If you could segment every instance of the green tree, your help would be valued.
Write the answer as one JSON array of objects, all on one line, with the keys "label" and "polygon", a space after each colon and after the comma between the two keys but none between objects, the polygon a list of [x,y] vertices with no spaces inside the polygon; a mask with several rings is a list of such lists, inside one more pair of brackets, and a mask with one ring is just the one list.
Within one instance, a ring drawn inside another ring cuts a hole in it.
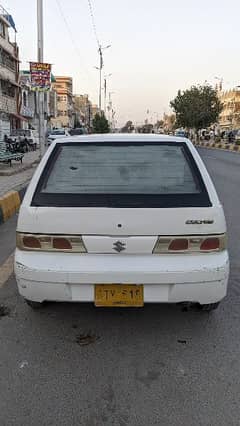
[{"label": "green tree", "polygon": [[104,114],[101,115],[97,113],[94,118],[92,122],[93,129],[93,133],[109,133],[110,131],[109,123]]},{"label": "green tree", "polygon": [[212,86],[208,85],[202,86],[193,86],[189,89],[182,92],[179,89],[177,96],[170,104],[176,115],[176,127],[182,127],[190,129],[194,129],[197,131],[202,128],[206,128],[208,127],[217,121],[223,107],[218,97],[217,92]]}]

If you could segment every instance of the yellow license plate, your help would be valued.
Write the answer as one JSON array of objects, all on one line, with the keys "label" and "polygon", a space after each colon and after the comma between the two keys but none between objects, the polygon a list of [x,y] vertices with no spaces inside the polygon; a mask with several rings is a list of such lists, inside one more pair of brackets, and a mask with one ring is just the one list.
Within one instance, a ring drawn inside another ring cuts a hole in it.
[{"label": "yellow license plate", "polygon": [[142,307],[144,304],[144,289],[143,285],[133,285],[111,284],[99,284],[95,286],[95,306],[99,307],[103,306],[108,307]]}]

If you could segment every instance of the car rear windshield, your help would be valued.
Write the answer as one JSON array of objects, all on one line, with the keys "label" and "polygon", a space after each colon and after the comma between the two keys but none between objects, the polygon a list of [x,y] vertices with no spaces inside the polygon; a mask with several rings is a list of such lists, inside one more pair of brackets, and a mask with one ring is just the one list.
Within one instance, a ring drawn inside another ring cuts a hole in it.
[{"label": "car rear windshield", "polygon": [[205,186],[195,162],[185,143],[154,143],[148,142],[140,143],[119,143],[75,143],[57,144],[49,159],[43,172],[33,198],[32,205],[68,207],[73,206],[124,207],[170,207],[193,206],[209,206],[210,202]]}]

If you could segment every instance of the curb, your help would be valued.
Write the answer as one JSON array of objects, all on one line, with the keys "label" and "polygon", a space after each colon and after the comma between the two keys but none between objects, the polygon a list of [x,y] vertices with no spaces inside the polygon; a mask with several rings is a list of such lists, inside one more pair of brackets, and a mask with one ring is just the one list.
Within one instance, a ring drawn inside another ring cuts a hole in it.
[{"label": "curb", "polygon": [[240,146],[238,145],[231,145],[222,143],[208,142],[194,142],[192,143],[196,146],[207,148],[219,149],[229,151],[236,152],[240,152]]},{"label": "curb", "polygon": [[4,223],[5,222],[9,219],[18,211],[25,192],[26,188],[22,188],[21,190],[17,191],[10,191],[5,194],[1,197],[0,198],[0,224]]},{"label": "curb", "polygon": [[[20,172],[22,172],[30,169],[33,168],[39,164],[40,160],[38,159],[37,159],[33,161],[33,162],[26,165],[22,166]],[[18,169],[14,170],[10,170],[12,169],[8,170],[0,171],[0,176],[10,176],[15,175],[19,173],[19,171]]]}]

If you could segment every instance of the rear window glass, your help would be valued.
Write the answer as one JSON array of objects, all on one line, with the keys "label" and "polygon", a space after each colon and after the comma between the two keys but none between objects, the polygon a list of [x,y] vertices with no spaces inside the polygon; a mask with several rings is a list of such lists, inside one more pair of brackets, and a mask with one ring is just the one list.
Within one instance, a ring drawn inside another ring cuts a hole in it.
[{"label": "rear window glass", "polygon": [[60,150],[59,155],[41,192],[56,193],[88,193],[93,194],[97,193],[106,194],[116,193],[121,194],[127,193],[136,194],[134,193],[142,194],[151,193],[155,194],[178,193],[195,193],[201,191],[195,178],[185,157],[182,147],[174,146],[110,146],[98,146],[89,144],[84,146],[63,146]]},{"label": "rear window glass", "polygon": [[145,204],[143,198],[151,196],[157,203],[157,197],[168,196],[177,197],[201,195],[205,188],[194,161],[184,144],[178,144],[136,143],[132,144],[122,143],[103,144],[83,143],[79,144],[76,143],[56,146],[56,151],[49,160],[46,171],[40,181],[37,192],[43,200],[52,197],[60,200],[61,196],[74,197],[79,200],[80,205],[88,205],[88,201],[94,202],[94,196],[99,205],[107,205],[111,206],[114,198],[117,204],[129,205],[132,197],[132,204],[136,203],[135,196],[142,199],[141,205]]}]

